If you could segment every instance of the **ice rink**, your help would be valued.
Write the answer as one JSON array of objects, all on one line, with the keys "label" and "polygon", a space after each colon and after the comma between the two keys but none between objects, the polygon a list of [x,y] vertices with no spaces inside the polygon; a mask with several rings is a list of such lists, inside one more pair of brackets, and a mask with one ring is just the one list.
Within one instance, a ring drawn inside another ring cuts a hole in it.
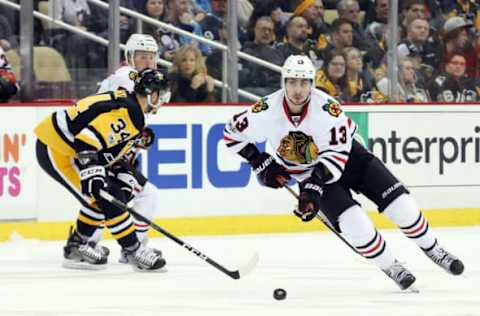
[{"label": "ice rink", "polygon": [[[108,269],[101,271],[84,271],[66,270],[61,267],[63,242],[52,242],[17,239],[0,244],[0,315],[60,315],[64,316],[83,315],[186,315],[190,316],[237,315],[260,316],[269,315],[302,316],[306,315],[403,316],[467,316],[480,315],[480,227],[435,229],[441,244],[464,261],[466,268],[464,275],[459,277],[449,275],[431,262],[417,247],[397,230],[382,231],[393,252],[416,275],[419,294],[402,292],[376,267],[355,254],[330,233],[280,234],[216,237],[183,237],[194,246],[231,270],[246,262],[256,250],[260,255],[260,262],[253,272],[241,280],[233,280],[166,238],[151,238],[151,245],[162,249],[168,262],[168,271],[161,273],[135,273],[131,267],[117,263],[119,248],[112,239],[105,242],[112,252]],[[285,301],[274,301],[272,293],[275,288],[284,288],[289,293]]]}]

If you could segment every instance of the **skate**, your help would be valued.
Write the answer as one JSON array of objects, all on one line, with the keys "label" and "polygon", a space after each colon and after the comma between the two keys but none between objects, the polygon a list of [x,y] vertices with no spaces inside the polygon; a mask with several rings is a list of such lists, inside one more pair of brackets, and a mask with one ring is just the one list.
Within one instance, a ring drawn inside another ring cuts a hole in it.
[{"label": "skate", "polygon": [[110,251],[108,247],[100,245],[96,242],[92,241],[90,241],[89,240],[88,245],[93,248],[97,251],[101,252],[105,257],[108,257],[110,253]]},{"label": "skate", "polygon": [[[125,251],[122,250],[120,253],[120,258],[119,256],[118,262],[123,264],[127,264],[129,263],[128,258]],[[140,242],[142,246],[146,246],[148,242],[149,239],[146,237]],[[162,254],[161,250],[153,248],[151,248],[157,255],[161,257],[162,255]]]},{"label": "skate", "polygon": [[415,276],[398,262],[399,261],[395,261],[390,267],[384,270],[383,271],[399,286],[401,290],[405,290],[409,288],[416,280]]},{"label": "skate", "polygon": [[67,243],[63,249],[64,251],[64,256],[65,260],[63,264],[64,268],[79,269],[85,269],[94,270],[105,269],[107,261],[107,257],[100,251],[95,248],[91,247],[86,240],[79,235],[76,230],[73,230],[73,227],[70,227],[69,237],[68,238]]},{"label": "skate", "polygon": [[435,263],[441,267],[448,272],[454,275],[458,275],[462,274],[464,270],[464,266],[461,260],[454,256],[448,252],[435,242],[434,246],[428,250],[424,250],[424,253]]},{"label": "skate", "polygon": [[164,258],[162,258],[160,251],[160,254],[154,249],[146,247],[140,243],[136,250],[130,251],[126,249],[122,250],[123,254],[127,259],[129,264],[133,266],[135,270],[141,271],[145,271],[156,270],[160,269],[165,266],[166,262]]}]

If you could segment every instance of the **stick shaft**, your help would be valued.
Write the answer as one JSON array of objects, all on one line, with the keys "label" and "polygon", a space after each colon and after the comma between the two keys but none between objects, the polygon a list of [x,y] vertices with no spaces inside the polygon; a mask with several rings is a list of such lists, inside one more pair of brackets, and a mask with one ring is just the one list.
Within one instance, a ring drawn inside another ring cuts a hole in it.
[{"label": "stick shaft", "polygon": [[133,209],[120,201],[107,192],[102,190],[100,194],[102,197],[117,207],[123,209],[127,210],[128,212],[149,225],[154,229],[173,241],[185,249],[194,254],[201,259],[205,261],[227,275],[234,279],[240,279],[240,271],[231,271],[227,269],[197,249],[181,239],[172,234],[163,228],[156,224],[137,212]]},{"label": "stick shaft", "polygon": [[[318,219],[332,232],[345,244],[353,251],[358,254],[361,255],[340,233],[321,215],[317,213],[316,218]],[[288,192],[292,194],[297,200],[299,199],[299,195],[291,188],[289,186],[285,186]]]}]

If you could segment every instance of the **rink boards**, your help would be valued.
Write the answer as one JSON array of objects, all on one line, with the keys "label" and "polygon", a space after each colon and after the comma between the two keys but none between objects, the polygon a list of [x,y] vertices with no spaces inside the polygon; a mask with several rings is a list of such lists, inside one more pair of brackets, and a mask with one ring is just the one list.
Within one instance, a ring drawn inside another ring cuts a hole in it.
[{"label": "rink boards", "polygon": [[[204,235],[269,232],[310,231],[322,229],[318,222],[303,224],[290,215],[296,201],[284,190],[273,190],[260,186],[247,164],[228,151],[222,141],[224,123],[234,114],[243,110],[242,106],[208,105],[175,105],[163,107],[158,115],[148,120],[157,137],[155,146],[142,157],[142,167],[149,180],[159,188],[158,222],[177,234]],[[345,106],[344,108],[359,125],[359,134],[368,145],[410,189],[434,226],[480,225],[480,105],[439,105],[417,106],[394,105],[390,106]],[[36,163],[33,129],[37,122],[53,111],[66,105],[40,103],[0,107],[0,241],[7,239],[14,231],[26,237],[49,239],[64,239],[68,225],[75,219],[78,206],[75,200],[60,186],[46,176]],[[373,211],[371,214],[379,227],[392,227]],[[374,211],[376,207],[367,201],[358,199],[367,210]]]}]

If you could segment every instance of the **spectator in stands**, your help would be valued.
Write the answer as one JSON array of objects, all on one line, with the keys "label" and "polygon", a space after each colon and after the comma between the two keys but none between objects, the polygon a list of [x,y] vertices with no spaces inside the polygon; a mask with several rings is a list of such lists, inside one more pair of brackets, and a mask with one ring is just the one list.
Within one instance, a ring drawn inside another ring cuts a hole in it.
[{"label": "spectator in stands", "polygon": [[171,87],[172,95],[171,102],[210,102],[214,101],[214,96],[213,92],[214,88],[214,79],[207,74],[207,70],[204,61],[204,59],[199,49],[192,45],[183,45],[176,53],[173,65],[170,70],[169,79],[172,85]]},{"label": "spectator in stands", "polygon": [[458,103],[461,102],[476,102],[480,101],[480,88],[477,83],[478,82],[475,78],[471,78],[466,75],[466,60],[463,54],[454,52],[455,53],[450,54],[450,58],[445,66],[445,72],[444,72],[437,76],[429,83],[428,88],[433,101]]},{"label": "spectator in stands", "polygon": [[399,58],[410,57],[415,61],[415,66],[420,72],[424,78],[428,79],[432,76],[435,69],[438,69],[439,64],[440,50],[438,45],[430,41],[429,40],[429,24],[427,20],[423,18],[416,18],[407,25],[407,34],[405,39],[401,41],[397,49]]},{"label": "spectator in stands", "polygon": [[362,56],[362,54],[360,50],[354,47],[345,48],[344,52],[346,59],[346,73],[348,82],[349,94],[349,98],[351,101],[358,102],[363,100],[362,96],[371,91],[372,87],[372,78],[367,71],[364,71]]},{"label": "spectator in stands", "polygon": [[[149,23],[143,23],[143,33],[150,35],[156,40],[159,46],[159,55],[160,57],[172,62],[176,51],[180,45],[175,34],[161,27],[159,27]],[[138,7],[137,8],[139,12],[159,21],[163,22],[167,22],[167,13],[166,0],[143,0],[137,2]]]},{"label": "spectator in stands", "polygon": [[15,74],[11,70],[6,57],[3,49],[0,46],[0,102],[6,102],[17,93],[18,89]]},{"label": "spectator in stands", "polygon": [[279,3],[275,0],[264,0],[256,3],[250,16],[247,27],[247,37],[248,41],[254,41],[255,35],[254,28],[255,30],[256,21],[261,17],[266,16],[270,16],[274,24],[274,40],[278,42],[282,42],[284,38],[285,34],[285,26],[283,22],[283,12]]},{"label": "spectator in stands", "polygon": [[[90,7],[90,14],[86,23],[88,30],[102,37],[107,39],[109,35],[108,21],[108,10],[99,6],[94,5]],[[136,28],[135,20],[126,15],[120,14],[120,42],[125,43]],[[133,10],[137,10],[132,0],[120,0],[120,6]],[[106,0],[101,0],[107,3],[109,2]],[[106,50],[103,51],[106,53]]]},{"label": "spectator in stands", "polygon": [[331,27],[331,31],[328,43],[320,52],[320,54],[325,60],[325,56],[329,54],[332,49],[342,49],[348,47],[353,47],[353,28],[352,24],[349,20],[342,18],[338,18],[332,22]]},{"label": "spectator in stands", "polygon": [[444,28],[443,42],[441,61],[441,69],[444,70],[447,63],[450,59],[452,53],[462,53],[466,60],[466,66],[468,75],[472,77],[477,76],[478,70],[477,58],[475,50],[469,40],[468,33],[468,29],[473,25],[462,17],[457,16],[449,18],[445,23]]},{"label": "spectator in stands", "polygon": [[388,21],[389,3],[388,5],[389,0],[375,0],[374,12],[368,11],[364,19],[364,24],[367,30],[369,28],[370,24],[375,23],[379,23],[385,25],[389,22]]},{"label": "spectator in stands", "polygon": [[416,19],[420,18],[425,19],[425,5],[424,0],[408,0],[403,3],[403,7],[401,13],[400,21],[401,33],[401,39],[405,38],[407,34],[407,29],[411,22]]},{"label": "spectator in stands", "polygon": [[[272,20],[269,16],[258,18],[255,28],[255,40],[252,42],[246,42],[243,47],[243,51],[265,61],[281,66],[283,62],[283,58],[280,52],[272,47],[273,34],[274,30],[274,24]],[[246,90],[257,95],[267,95],[279,89],[280,73],[268,69],[252,62],[243,62],[243,69],[240,74],[242,79],[241,85]]]},{"label": "spectator in stands", "polygon": [[317,70],[315,81],[316,88],[320,89],[324,91],[335,98],[340,101],[351,101],[348,81],[346,73],[346,59],[343,51],[338,49],[334,49],[327,54],[322,68]]},{"label": "spectator in stands", "polygon": [[6,51],[10,49],[11,47],[11,43],[10,43],[12,35],[13,35],[12,32],[8,19],[2,15],[0,15],[0,48],[2,48]]},{"label": "spectator in stands", "polygon": [[370,46],[370,42],[360,24],[360,8],[359,4],[357,0],[340,0],[337,5],[337,10],[340,18],[346,19],[351,22],[353,30],[353,46],[358,48],[363,51],[367,51]]},{"label": "spectator in stands", "polygon": [[385,56],[387,47],[386,38],[386,32],[387,30],[384,24],[376,22],[371,22],[368,27],[366,33],[368,39],[371,44],[364,56],[364,61],[372,72],[381,67]]},{"label": "spectator in stands", "polygon": [[315,47],[315,43],[312,41],[307,39],[308,35],[307,31],[308,27],[307,21],[303,17],[293,15],[287,23],[286,30],[287,34],[286,38],[286,42],[278,44],[278,48],[283,58],[282,62],[287,59],[289,55],[305,55],[309,56],[312,61],[317,68],[320,66],[322,61],[318,57]]},{"label": "spectator in stands", "polygon": [[454,1],[450,0],[442,0],[442,8],[444,9],[444,13],[449,17],[457,16],[462,17],[472,25],[474,26],[477,32],[480,32],[480,4],[478,1],[466,0],[458,0]]},{"label": "spectator in stands", "polygon": [[[199,36],[203,35],[202,29],[200,25],[194,18],[193,9],[188,0],[170,0],[168,8],[168,21],[178,27],[184,30],[192,33]],[[189,37],[183,35],[179,35],[178,40],[181,46],[187,44],[191,44],[198,47],[204,55],[210,54],[211,50],[209,46],[198,42]]]},{"label": "spectator in stands", "polygon": [[303,0],[299,1],[293,13],[294,16],[302,16],[307,21],[308,25],[308,38],[312,40],[318,44],[317,48],[322,49],[326,43],[326,37],[330,30],[330,28],[324,20],[325,8],[322,0]]},{"label": "spectator in stands", "polygon": [[[414,63],[412,59],[406,57],[399,60],[398,65],[399,69],[398,74],[398,100],[389,100],[395,102],[416,103],[429,102],[430,100],[429,95],[421,84],[417,80]],[[377,82],[378,91],[388,100],[388,94],[389,79],[385,77]]]}]

